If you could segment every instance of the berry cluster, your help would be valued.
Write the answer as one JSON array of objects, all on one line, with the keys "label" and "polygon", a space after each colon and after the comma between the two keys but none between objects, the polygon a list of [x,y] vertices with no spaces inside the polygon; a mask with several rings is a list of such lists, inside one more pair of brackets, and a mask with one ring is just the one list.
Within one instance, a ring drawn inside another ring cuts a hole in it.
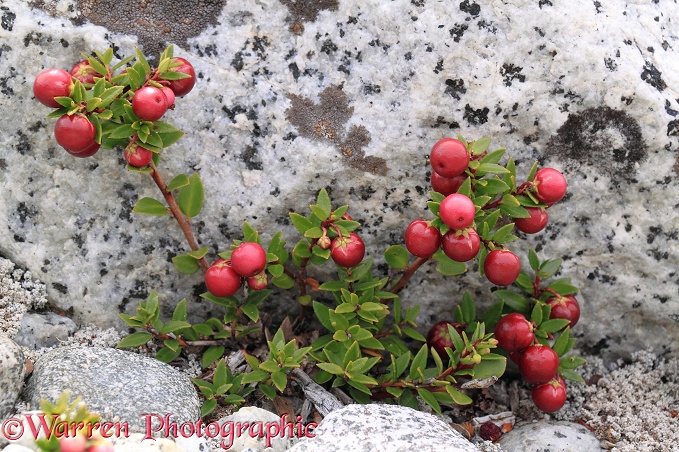
[{"label": "berry cluster", "polygon": [[125,144],[124,158],[132,168],[143,168],[150,164],[159,149],[168,145],[157,132],[163,128],[154,127],[154,122],[160,120],[168,109],[174,109],[175,98],[189,94],[195,83],[195,72],[191,64],[183,58],[172,58],[170,46],[163,55],[158,68],[150,68],[144,58],[137,65],[126,67],[116,75],[113,70],[122,68],[125,63],[109,68],[112,57],[112,51],[90,57],[75,64],[69,72],[62,69],[49,69],[38,74],[33,85],[33,92],[36,99],[46,106],[57,109],[50,117],[58,117],[54,131],[56,142],[74,157],[84,158],[96,154],[106,139],[110,137],[108,147],[123,144],[118,140],[132,137]]},{"label": "berry cluster", "polygon": [[216,297],[229,297],[235,294],[240,287],[244,278],[249,288],[256,290],[263,290],[268,284],[267,276],[264,270],[266,265],[266,253],[262,246],[254,242],[243,242],[232,250],[230,259],[218,259],[208,268],[205,274],[205,281],[208,291]]},{"label": "berry cluster", "polygon": [[[466,262],[478,256],[482,245],[488,250],[483,260],[483,269],[488,280],[499,286],[511,285],[519,275],[521,268],[520,260],[515,254],[491,240],[485,240],[480,237],[474,222],[478,211],[501,205],[504,198],[490,204],[477,206],[470,196],[458,192],[469,179],[477,179],[479,166],[469,164],[482,160],[487,154],[486,152],[472,156],[471,148],[460,140],[452,138],[442,138],[432,148],[430,154],[432,188],[445,197],[440,201],[437,213],[442,227],[436,227],[434,221],[414,220],[405,230],[405,245],[410,253],[421,258],[429,258],[441,248],[446,256],[455,262]],[[516,228],[526,233],[535,233],[541,231],[549,220],[545,209],[560,200],[566,193],[566,180],[560,172],[552,168],[543,168],[536,171],[533,180],[525,183],[512,192],[511,196],[522,196],[530,200],[532,205],[525,205],[520,213],[512,216]]]}]

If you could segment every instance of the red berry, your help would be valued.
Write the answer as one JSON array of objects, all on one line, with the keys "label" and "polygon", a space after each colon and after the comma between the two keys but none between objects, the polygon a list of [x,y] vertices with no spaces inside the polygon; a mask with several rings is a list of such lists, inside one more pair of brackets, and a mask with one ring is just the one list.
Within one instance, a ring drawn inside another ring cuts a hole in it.
[{"label": "red berry", "polygon": [[256,275],[247,278],[246,281],[249,287],[254,290],[262,290],[266,288],[268,284],[268,280],[265,270]]},{"label": "red berry", "polygon": [[230,262],[223,259],[219,259],[209,267],[205,274],[205,281],[208,291],[213,295],[217,297],[228,297],[236,293],[241,284],[241,278],[233,269]]},{"label": "red berry", "polygon": [[516,279],[520,273],[521,265],[519,258],[512,252],[504,250],[494,250],[489,253],[484,262],[484,272],[488,280],[494,284],[500,286],[507,286],[512,284]]},{"label": "red berry", "polygon": [[532,207],[527,207],[526,209],[531,217],[527,218],[518,218],[514,219],[517,229],[525,233],[531,234],[539,232],[544,229],[544,228],[548,222],[548,214],[544,208]]},{"label": "red berry", "polygon": [[44,105],[53,108],[59,108],[62,106],[53,99],[56,97],[69,97],[73,83],[71,75],[66,71],[62,69],[50,69],[42,72],[36,77],[33,86],[33,92],[36,99]]},{"label": "red berry", "polygon": [[244,277],[251,277],[256,275],[263,271],[266,265],[266,253],[262,247],[262,246],[255,242],[242,242],[239,246],[234,249],[231,256],[231,263],[235,272]]},{"label": "red berry", "polygon": [[465,174],[460,175],[450,178],[444,177],[433,171],[431,174],[431,182],[433,190],[446,196],[457,192],[457,191],[468,176]]},{"label": "red berry", "polygon": [[85,150],[78,152],[74,152],[67,149],[66,151],[70,154],[76,157],[81,158],[86,158],[92,156],[97,153],[100,147],[100,144],[95,141],[93,141],[90,146],[85,149]]},{"label": "red berry", "polygon": [[141,120],[148,121],[155,121],[161,118],[167,110],[167,98],[161,89],[153,86],[145,86],[135,92],[132,101],[132,107],[134,112]]},{"label": "red berry", "polygon": [[542,168],[536,172],[534,180],[535,196],[542,202],[550,205],[562,199],[567,190],[567,183],[565,178],[562,173],[555,169],[551,168]]},{"label": "red berry", "polygon": [[557,411],[562,408],[566,401],[567,395],[565,382],[562,377],[558,376],[546,383],[536,386],[532,390],[532,399],[537,408],[545,412],[550,413]]},{"label": "red berry", "polygon": [[576,298],[571,295],[551,297],[545,301],[551,306],[550,319],[564,319],[569,320],[569,325],[572,329],[577,323],[580,316],[580,307]]},{"label": "red berry", "polygon": [[59,447],[60,452],[85,452],[87,445],[87,439],[85,435],[78,435],[72,436],[62,436],[59,440]]},{"label": "red berry", "polygon": [[551,347],[538,344],[529,346],[525,349],[518,363],[520,372],[524,380],[530,384],[541,384],[546,383],[556,376],[559,365],[559,358],[556,352]]},{"label": "red berry", "polygon": [[510,313],[501,318],[496,325],[494,331],[494,335],[497,340],[500,347],[509,352],[518,352],[530,346],[533,342],[535,338],[532,325],[528,321],[525,316],[519,313]]},{"label": "red berry", "polygon": [[474,258],[478,253],[480,249],[480,239],[477,232],[474,228],[468,228],[463,230],[449,230],[444,236],[442,242],[442,248],[445,254],[451,259],[458,262],[465,262]]},{"label": "red berry", "polygon": [[89,447],[86,451],[87,452],[114,452],[114,446],[107,442],[102,442],[97,444],[96,444]]},{"label": "red berry", "polygon": [[502,429],[497,425],[491,421],[489,421],[480,425],[478,431],[479,435],[483,440],[488,441],[495,442],[499,440],[502,435]]},{"label": "red berry", "polygon": [[331,244],[331,256],[333,260],[338,266],[346,268],[354,267],[362,261],[365,254],[365,246],[363,241],[357,234],[352,232],[348,238],[342,236],[334,238]]},{"label": "red berry", "polygon": [[430,348],[432,347],[436,350],[440,357],[446,357],[448,356],[445,350],[446,347],[453,348],[453,342],[448,330],[448,325],[452,326],[460,335],[464,330],[464,325],[459,323],[455,323],[448,321],[440,321],[432,326],[429,331],[427,337],[427,344]]},{"label": "red berry", "polygon": [[144,167],[150,164],[153,158],[153,152],[137,144],[130,143],[127,147],[124,152],[124,158],[131,166],[139,168]]},{"label": "red berry", "polygon": [[451,138],[443,138],[433,145],[430,155],[430,162],[434,171],[444,177],[450,178],[461,175],[467,169],[470,159],[470,157],[464,144],[459,140]]},{"label": "red berry", "polygon": [[166,98],[167,106],[170,110],[174,108],[175,99],[175,95],[173,91],[168,87],[167,86],[162,89],[162,91]]},{"label": "red berry", "polygon": [[172,72],[179,72],[190,75],[190,77],[177,80],[170,80],[168,85],[177,97],[183,97],[191,91],[195,84],[196,78],[193,66],[186,60],[182,58],[176,58],[177,62],[183,63],[180,65],[169,70]]},{"label": "red berry", "polygon": [[74,153],[78,153],[86,150],[91,146],[94,141],[96,133],[94,126],[84,115],[77,114],[71,115],[63,115],[57,120],[54,131],[57,143],[66,149]]},{"label": "red berry", "polygon": [[94,77],[96,76],[100,76],[89,64],[88,60],[83,60],[72,67],[70,74],[81,82],[88,84],[95,84]]},{"label": "red berry", "polygon": [[474,219],[476,213],[476,209],[471,199],[465,195],[454,193],[447,196],[440,202],[439,214],[443,222],[452,229],[464,229],[471,225]]},{"label": "red berry", "polygon": [[439,249],[441,242],[441,236],[438,230],[428,222],[421,219],[417,219],[410,223],[406,230],[404,235],[405,241],[405,245],[409,252],[418,257],[427,258],[431,256]]}]

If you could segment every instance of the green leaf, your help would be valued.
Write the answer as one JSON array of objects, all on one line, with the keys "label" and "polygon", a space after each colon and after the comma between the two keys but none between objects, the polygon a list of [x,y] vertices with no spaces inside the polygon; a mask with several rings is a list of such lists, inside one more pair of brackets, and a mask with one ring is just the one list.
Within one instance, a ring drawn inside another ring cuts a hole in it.
[{"label": "green leaf", "polygon": [[531,314],[531,319],[529,319],[537,325],[541,324],[543,319],[542,306],[538,303],[536,303],[533,308]]},{"label": "green leaf", "polygon": [[135,52],[137,59],[144,71],[146,75],[150,75],[151,74],[151,70],[150,66],[142,52],[141,52],[139,48],[135,48]]},{"label": "green leaf", "polygon": [[323,188],[319,191],[316,202],[316,205],[322,209],[325,214],[325,218],[318,217],[322,220],[329,217],[332,209],[331,201],[327,192],[325,188]]},{"label": "green leaf", "polygon": [[161,78],[165,80],[178,80],[190,77],[190,76],[191,75],[180,72],[172,71],[163,72],[163,73]]},{"label": "green leaf", "polygon": [[102,100],[99,104],[99,108],[106,108],[118,98],[122,93],[124,88],[121,86],[114,86],[104,90],[99,97]]},{"label": "green leaf", "polygon": [[498,354],[490,353],[483,356],[481,362],[473,367],[474,372],[473,375],[474,379],[484,379],[489,378],[492,376],[500,377],[504,374],[506,367],[506,358]]},{"label": "green leaf", "polygon": [[548,278],[554,275],[560,268],[563,261],[560,259],[556,259],[552,260],[548,260],[544,262],[540,265],[539,272],[538,272],[541,278]]},{"label": "green leaf", "polygon": [[254,370],[242,376],[241,384],[246,384],[264,381],[269,378],[269,373],[262,370]]},{"label": "green leaf", "polygon": [[272,280],[273,284],[278,287],[286,290],[292,288],[295,284],[295,280],[286,274],[282,274],[281,276],[275,277]]},{"label": "green leaf", "polygon": [[505,204],[500,204],[499,208],[501,213],[505,215],[509,216],[513,218],[529,218],[530,216],[529,212],[523,207],[519,206],[512,206]]},{"label": "green leaf", "polygon": [[551,319],[543,322],[539,325],[539,329],[544,331],[548,333],[555,333],[565,328],[570,322],[569,320],[565,319]]},{"label": "green leaf", "polygon": [[217,406],[217,401],[214,399],[206,399],[202,405],[200,411],[200,417],[204,417],[211,413]]},{"label": "green leaf", "polygon": [[462,301],[461,306],[462,315],[463,319],[463,323],[470,324],[476,321],[476,307],[473,299],[471,295],[468,291],[465,291]]},{"label": "green leaf", "polygon": [[274,400],[276,397],[276,389],[272,386],[263,384],[259,384],[261,385],[258,385],[258,389],[267,396],[270,400]]},{"label": "green leaf", "polygon": [[553,350],[557,353],[558,356],[562,356],[569,351],[570,328],[568,326],[559,336],[552,346]]},{"label": "green leaf", "polygon": [[341,290],[342,289],[347,289],[348,287],[348,283],[344,281],[338,281],[334,280],[336,281],[328,281],[324,283],[319,286],[319,290],[326,291],[337,292]]},{"label": "green leaf", "polygon": [[455,403],[459,405],[468,405],[472,403],[472,399],[468,396],[459,391],[452,386],[446,386],[446,390],[451,396]]},{"label": "green leaf", "polygon": [[438,263],[436,270],[443,275],[448,276],[453,276],[462,274],[466,272],[467,268],[464,263],[454,261],[445,255],[441,248],[432,256]]},{"label": "green leaf", "polygon": [[436,413],[441,414],[441,408],[438,402],[431,392],[426,389],[422,388],[417,389],[418,394]]},{"label": "green leaf", "polygon": [[403,329],[403,333],[407,336],[415,340],[422,342],[426,342],[426,338],[420,333],[416,330],[410,327],[404,327]]},{"label": "green leaf", "polygon": [[564,357],[560,359],[560,369],[574,369],[586,363],[585,359],[580,357],[568,356],[569,357]]},{"label": "green leaf", "polygon": [[119,139],[131,137],[133,135],[137,132],[135,129],[133,129],[131,124],[124,124],[114,129],[109,135],[108,138],[113,139]]},{"label": "green leaf", "polygon": [[477,169],[475,174],[478,177],[488,174],[506,174],[510,172],[504,167],[500,165],[493,163],[481,163]]},{"label": "green leaf", "polygon": [[196,216],[202,208],[204,200],[204,192],[203,185],[198,174],[194,172],[189,178],[189,185],[181,188],[177,200],[177,202],[182,212],[190,219]]},{"label": "green leaf", "polygon": [[172,318],[172,320],[181,321],[186,321],[187,315],[187,303],[186,299],[182,299],[177,305],[174,310]]},{"label": "green leaf", "polygon": [[153,336],[147,332],[136,332],[124,338],[117,344],[116,348],[126,348],[137,347],[145,345],[147,342],[151,340]]},{"label": "green leaf", "polygon": [[289,216],[293,224],[298,231],[303,235],[305,234],[307,230],[314,226],[313,225],[310,220],[303,216],[293,212],[289,212]]},{"label": "green leaf", "polygon": [[472,153],[475,157],[476,155],[480,155],[487,150],[491,142],[491,137],[484,137],[474,141],[469,144],[469,148]]},{"label": "green leaf", "polygon": [[164,324],[162,328],[160,328],[159,333],[162,334],[166,334],[173,333],[177,331],[182,329],[189,328],[193,325],[185,321],[177,321],[173,320]]},{"label": "green leaf", "polygon": [[386,261],[389,266],[395,269],[399,270],[404,268],[408,265],[409,257],[408,250],[407,252],[406,248],[400,245],[392,245],[384,252],[384,256]]},{"label": "green leaf", "polygon": [[575,370],[571,369],[566,369],[560,368],[559,373],[564,379],[582,383],[586,382],[585,381]]},{"label": "green leaf", "polygon": [[279,371],[271,373],[271,377],[272,381],[274,385],[275,385],[279,392],[283,392],[285,389],[287,385],[287,376],[284,372],[280,371]]},{"label": "green leaf", "polygon": [[175,267],[180,273],[187,274],[191,274],[195,273],[200,270],[200,266],[197,260],[193,257],[187,254],[181,254],[183,255],[178,255],[172,258],[172,262]]},{"label": "green leaf", "polygon": [[158,360],[162,362],[169,363],[178,357],[181,353],[181,348],[177,348],[176,350],[172,350],[171,348],[166,346],[158,351],[155,356]]},{"label": "green leaf", "polygon": [[417,380],[421,378],[421,373],[423,373],[426,367],[426,363],[428,355],[428,349],[425,343],[420,349],[413,359],[410,366],[409,377],[410,380]]},{"label": "green leaf", "polygon": [[530,307],[529,301],[524,297],[520,294],[509,290],[498,290],[493,293],[507,305],[516,311],[526,314]]},{"label": "green leaf", "polygon": [[257,306],[255,305],[242,305],[241,309],[245,315],[253,321],[256,322],[259,320],[259,311]]},{"label": "green leaf", "polygon": [[540,264],[539,259],[535,251],[531,248],[528,252],[529,263],[531,268],[535,271],[537,271],[539,267]]},{"label": "green leaf", "polygon": [[325,371],[333,375],[343,375],[344,371],[339,365],[331,363],[317,363],[316,366]]},{"label": "green leaf", "polygon": [[563,296],[567,295],[571,295],[576,293],[580,290],[578,288],[570,284],[570,278],[564,278],[564,279],[551,282],[547,287],[551,289]]},{"label": "green leaf", "polygon": [[203,352],[203,355],[201,361],[202,368],[207,368],[215,362],[219,360],[224,354],[225,348],[224,346],[212,346]]},{"label": "green leaf", "polygon": [[490,240],[496,242],[500,243],[504,243],[510,235],[514,227],[514,223],[510,223],[503,226],[499,229],[492,235]]}]

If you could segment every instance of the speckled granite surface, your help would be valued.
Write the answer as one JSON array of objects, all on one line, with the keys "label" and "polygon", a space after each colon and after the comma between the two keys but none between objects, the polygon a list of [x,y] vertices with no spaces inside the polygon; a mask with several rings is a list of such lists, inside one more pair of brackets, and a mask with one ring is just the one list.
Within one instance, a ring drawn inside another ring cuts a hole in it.
[{"label": "speckled granite surface", "polygon": [[[155,51],[166,38],[178,43],[177,53],[194,61],[199,84],[166,118],[189,133],[168,150],[160,168],[169,176],[199,169],[206,188],[207,209],[195,220],[199,240],[213,250],[226,248],[246,219],[260,231],[265,241],[282,228],[292,244],[297,239],[286,217],[289,210],[302,211],[324,185],[339,203],[350,203],[352,216],[365,222],[361,230],[371,256],[378,258],[389,243],[398,243],[408,222],[426,213],[428,167],[425,155],[438,138],[459,133],[471,138],[493,135],[495,145],[509,148],[524,175],[535,158],[564,171],[571,185],[566,200],[552,210],[549,229],[528,241],[545,256],[564,258],[564,273],[582,288],[581,345],[611,356],[649,346],[662,353],[679,334],[679,193],[677,153],[679,98],[679,6],[673,2],[640,1],[574,2],[539,0],[437,2],[432,0],[290,2],[274,0],[210,2],[218,8],[194,10],[194,25],[186,28],[182,9],[163,8],[169,2],[150,1],[142,17],[155,13],[159,21],[124,25],[128,1],[108,30],[102,26],[108,2],[64,0],[39,2],[1,1],[0,56],[0,188],[0,252],[47,283],[49,297],[77,321],[122,327],[115,313],[129,311],[154,288],[168,306],[201,291],[200,277],[177,275],[168,259],[185,245],[171,221],[133,216],[129,210],[140,196],[155,196],[154,185],[140,175],[125,171],[121,155],[103,152],[88,160],[75,159],[56,147],[46,109],[32,99],[31,83],[39,70],[50,67],[70,68],[82,52],[114,45],[118,56],[128,55],[137,43]],[[406,303],[423,300],[422,326],[449,315],[463,288],[470,287],[483,304],[494,298],[475,273],[445,281],[429,267],[402,295]]]}]

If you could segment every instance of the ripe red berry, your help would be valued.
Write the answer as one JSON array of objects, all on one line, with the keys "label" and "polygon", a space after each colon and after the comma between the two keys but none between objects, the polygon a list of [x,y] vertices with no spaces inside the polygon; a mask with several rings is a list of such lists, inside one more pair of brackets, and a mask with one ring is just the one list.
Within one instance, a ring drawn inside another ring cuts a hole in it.
[{"label": "ripe red berry", "polygon": [[432,171],[431,176],[431,182],[433,190],[446,196],[456,192],[467,178],[467,174],[463,174],[450,178],[445,177],[440,175],[434,171]]},{"label": "ripe red berry", "polygon": [[448,356],[445,350],[446,347],[453,348],[453,342],[448,330],[448,325],[452,326],[460,335],[464,330],[464,326],[463,324],[446,321],[440,321],[432,326],[429,331],[427,337],[427,344],[430,348],[432,347],[436,350],[440,357],[444,358]]},{"label": "ripe red berry", "polygon": [[167,98],[161,89],[153,86],[145,86],[135,92],[132,101],[132,108],[134,112],[141,120],[148,121],[155,121],[161,118],[167,110]]},{"label": "ripe red berry", "polygon": [[479,426],[478,433],[481,438],[486,441],[495,442],[499,440],[503,433],[501,427],[490,421],[484,423]]},{"label": "ripe red berry", "polygon": [[86,451],[87,452],[114,452],[114,446],[107,442],[100,442],[89,447]]},{"label": "ripe red berry", "polygon": [[546,383],[536,386],[532,390],[532,398],[536,407],[541,410],[548,413],[556,412],[564,406],[567,397],[566,384],[562,377],[558,376]]},{"label": "ripe red berry", "polygon": [[263,271],[266,265],[266,253],[262,247],[262,246],[255,242],[242,242],[239,246],[234,249],[231,256],[231,264],[236,273],[244,277],[251,277],[256,275]]},{"label": "ripe red berry", "polygon": [[100,76],[89,64],[88,60],[83,60],[72,67],[70,74],[81,82],[88,84],[94,84],[94,76]]},{"label": "ripe red berry", "polygon": [[572,329],[577,323],[580,316],[580,307],[576,298],[571,295],[551,297],[545,301],[551,306],[550,319],[564,319],[569,320],[569,325]]},{"label": "ripe red berry", "polygon": [[173,109],[174,107],[175,99],[175,95],[173,91],[168,87],[167,86],[162,89],[163,94],[165,95],[168,109]]},{"label": "ripe red berry", "polygon": [[467,168],[470,160],[470,156],[464,144],[459,140],[451,138],[443,138],[433,145],[430,155],[430,162],[433,170],[441,176],[450,178],[461,175]]},{"label": "ripe red berry", "polygon": [[59,440],[59,448],[60,452],[85,452],[87,445],[87,437],[84,435],[78,434],[74,436],[62,436]]},{"label": "ripe red berry", "polygon": [[509,352],[517,352],[527,348],[532,344],[535,338],[532,325],[528,321],[525,316],[519,313],[511,313],[502,317],[495,326],[494,335],[497,340],[500,347]]},{"label": "ripe red berry", "polygon": [[441,242],[441,236],[438,230],[428,222],[421,219],[417,219],[410,223],[406,229],[404,236],[405,240],[405,245],[409,252],[418,257],[427,258],[431,256],[439,249]]},{"label": "ripe red berry", "polygon": [[536,172],[534,180],[534,192],[536,197],[542,202],[550,205],[562,199],[567,190],[567,183],[565,178],[562,173],[555,169],[551,168],[542,168]]},{"label": "ripe red berry", "polygon": [[176,58],[176,60],[182,64],[169,70],[173,72],[179,72],[190,75],[190,77],[177,80],[170,80],[168,85],[177,97],[183,97],[191,91],[195,84],[196,79],[195,75],[195,71],[192,65],[186,60],[182,58]]},{"label": "ripe red berry", "polygon": [[530,384],[541,384],[546,383],[556,376],[559,365],[559,358],[556,352],[551,347],[538,344],[529,346],[525,349],[518,363],[520,372],[524,380]]},{"label": "ripe red berry", "polygon": [[124,158],[130,165],[134,167],[141,168],[146,166],[150,164],[153,158],[153,152],[135,143],[128,145],[124,152]]},{"label": "ripe red berry", "polygon": [[348,238],[347,237],[339,236],[333,239],[331,245],[331,256],[333,260],[338,266],[346,268],[354,267],[362,261],[365,254],[365,246],[363,241],[357,234],[352,232]]},{"label": "ripe red berry", "polygon": [[489,253],[484,262],[484,272],[488,280],[494,284],[500,286],[507,286],[512,284],[516,279],[520,273],[521,265],[519,258],[513,253],[507,250],[494,250]]},{"label": "ripe red berry", "polygon": [[544,229],[544,228],[548,222],[548,214],[544,208],[534,207],[527,207],[526,209],[531,216],[528,218],[518,218],[514,219],[515,225],[519,230],[525,233],[531,234],[539,232]]},{"label": "ripe red berry", "polygon": [[439,214],[443,222],[452,229],[464,229],[471,225],[474,220],[476,209],[471,199],[463,194],[453,193],[442,200],[440,204]]},{"label": "ripe red berry", "polygon": [[462,230],[449,230],[444,236],[442,242],[442,248],[447,257],[458,262],[465,262],[474,258],[478,253],[480,249],[480,239],[477,232],[474,228],[469,228]]},{"label": "ripe red berry", "polygon": [[69,97],[73,84],[72,76],[66,71],[62,69],[48,69],[40,73],[36,78],[33,85],[33,92],[36,99],[44,105],[53,108],[58,108],[62,106],[53,99],[56,97]]},{"label": "ripe red berry", "polygon": [[241,277],[233,269],[229,261],[223,259],[219,259],[209,267],[205,274],[205,281],[208,291],[213,295],[217,297],[228,297],[236,293],[241,284]]},{"label": "ripe red berry", "polygon": [[84,115],[77,114],[71,115],[63,115],[57,120],[54,131],[57,143],[66,149],[74,153],[78,153],[84,151],[90,147],[94,141],[96,133],[94,126]]},{"label": "ripe red berry", "polygon": [[89,147],[88,147],[82,151],[78,152],[74,152],[67,149],[66,150],[68,153],[76,157],[81,158],[86,158],[92,156],[97,153],[100,147],[100,144],[95,141],[93,141]]},{"label": "ripe red berry", "polygon": [[247,278],[246,281],[249,287],[254,290],[262,290],[266,288],[268,284],[268,280],[265,270],[256,275]]}]

